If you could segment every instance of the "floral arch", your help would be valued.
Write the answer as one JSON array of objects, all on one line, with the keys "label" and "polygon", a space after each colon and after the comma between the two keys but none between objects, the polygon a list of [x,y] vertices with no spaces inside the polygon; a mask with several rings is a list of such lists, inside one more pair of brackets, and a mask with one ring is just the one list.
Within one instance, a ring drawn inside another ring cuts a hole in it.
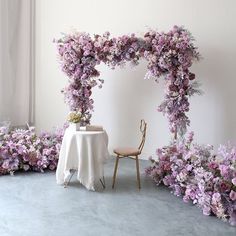
[{"label": "floral arch", "polygon": [[149,31],[145,33],[143,38],[138,37],[134,34],[114,38],[110,37],[110,33],[107,32],[102,35],[95,35],[92,37],[86,33],[79,33],[69,34],[58,40],[56,40],[60,63],[63,71],[69,78],[69,84],[63,91],[65,95],[65,100],[72,111],[78,111],[82,113],[82,120],[85,124],[89,123],[93,109],[93,101],[91,97],[93,87],[98,86],[101,88],[104,80],[97,78],[100,74],[96,66],[102,62],[109,66],[113,69],[128,62],[134,65],[139,64],[139,59],[146,59],[148,63],[146,76],[144,77],[148,79],[153,77],[156,81],[159,77],[164,76],[165,84],[165,94],[164,101],[159,105],[158,110],[168,117],[170,131],[177,137],[177,133],[182,136],[185,133],[190,121],[186,114],[189,110],[189,97],[196,93],[199,93],[198,84],[195,80],[195,75],[189,70],[194,60],[199,60],[199,53],[193,43],[194,39],[188,31],[182,27],[174,26],[173,29],[166,33],[163,32]]}]

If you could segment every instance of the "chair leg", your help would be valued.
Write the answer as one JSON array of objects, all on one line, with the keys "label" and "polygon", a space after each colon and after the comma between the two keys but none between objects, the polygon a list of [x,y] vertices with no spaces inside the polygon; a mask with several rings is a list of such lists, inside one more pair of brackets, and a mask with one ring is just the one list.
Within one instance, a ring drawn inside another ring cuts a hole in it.
[{"label": "chair leg", "polygon": [[119,159],[119,155],[117,155],[115,165],[113,177],[113,181],[112,188],[114,188],[116,177],[118,166]]},{"label": "chair leg", "polygon": [[138,188],[141,189],[140,177],[139,164],[139,160],[137,155],[136,158],[136,162],[137,176]]}]

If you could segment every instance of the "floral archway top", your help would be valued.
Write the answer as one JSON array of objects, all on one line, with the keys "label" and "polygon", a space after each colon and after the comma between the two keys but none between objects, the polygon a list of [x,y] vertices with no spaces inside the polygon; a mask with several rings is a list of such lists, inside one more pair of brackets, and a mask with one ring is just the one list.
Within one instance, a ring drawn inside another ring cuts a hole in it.
[{"label": "floral archway top", "polygon": [[146,79],[153,78],[156,80],[163,75],[165,82],[165,95],[164,100],[157,109],[167,116],[169,123],[170,131],[176,135],[177,133],[182,136],[185,133],[190,121],[186,114],[189,110],[189,97],[196,93],[199,93],[198,84],[195,80],[195,75],[189,70],[194,60],[199,60],[199,53],[193,43],[194,39],[188,31],[182,27],[174,26],[173,29],[166,33],[163,32],[149,31],[145,33],[143,38],[138,37],[134,34],[120,36],[122,37],[112,38],[109,32],[91,37],[89,34],[77,32],[73,34],[66,34],[60,39],[56,41],[59,54],[59,58],[63,72],[69,77],[69,84],[63,91],[65,95],[65,100],[72,111],[81,111],[84,124],[91,122],[90,121],[94,101],[91,97],[93,87],[98,86],[101,88],[104,80],[98,77],[100,73],[95,67],[102,62],[114,69],[117,66],[121,66],[128,62],[138,66],[139,59],[144,58],[148,61]]}]

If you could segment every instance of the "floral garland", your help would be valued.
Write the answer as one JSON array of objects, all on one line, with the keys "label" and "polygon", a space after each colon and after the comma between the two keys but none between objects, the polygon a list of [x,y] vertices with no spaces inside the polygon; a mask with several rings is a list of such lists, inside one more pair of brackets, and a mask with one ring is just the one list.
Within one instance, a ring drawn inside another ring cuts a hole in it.
[{"label": "floral garland", "polygon": [[0,175],[7,174],[14,174],[14,172],[19,170],[28,171],[40,171],[42,172],[46,169],[55,170],[57,166],[59,152],[63,137],[64,133],[64,129],[59,129],[52,133],[44,132],[37,136],[33,127],[31,127],[28,129],[16,129],[9,131],[8,127],[0,127]]},{"label": "floral garland", "polygon": [[93,87],[97,85],[101,88],[104,81],[96,78],[100,73],[95,67],[102,62],[114,69],[117,66],[123,66],[127,61],[136,66],[141,58],[145,58],[148,62],[146,78],[154,77],[157,80],[160,76],[164,76],[166,85],[165,94],[165,99],[157,109],[167,115],[171,132],[182,136],[185,132],[190,122],[186,114],[189,110],[189,105],[188,98],[192,95],[199,92],[197,82],[193,82],[195,75],[189,71],[193,61],[199,59],[199,54],[193,43],[193,39],[190,33],[182,27],[174,26],[173,29],[166,33],[159,33],[155,31],[150,31],[145,34],[143,38],[138,37],[134,34],[126,35],[116,38],[111,38],[109,31],[102,35],[96,35],[92,38],[89,34],[83,33],[79,33],[69,34],[58,40],[56,40],[59,58],[62,70],[69,78],[69,84],[63,91],[65,95],[65,100],[72,111],[78,111],[82,113],[82,120],[85,124],[90,122],[94,102],[91,97]]},{"label": "floral garland", "polygon": [[236,148],[229,145],[221,145],[216,155],[213,154],[213,147],[209,145],[203,146],[192,144],[193,138],[193,133],[191,133],[187,139],[180,142],[175,142],[167,146],[157,150],[157,160],[151,159],[153,165],[146,169],[146,174],[152,178],[157,185],[163,184],[169,187],[175,195],[182,196],[185,202],[191,201],[192,203],[197,205],[203,210],[203,214],[208,215],[213,214],[222,220],[229,221],[230,224],[236,226]]}]

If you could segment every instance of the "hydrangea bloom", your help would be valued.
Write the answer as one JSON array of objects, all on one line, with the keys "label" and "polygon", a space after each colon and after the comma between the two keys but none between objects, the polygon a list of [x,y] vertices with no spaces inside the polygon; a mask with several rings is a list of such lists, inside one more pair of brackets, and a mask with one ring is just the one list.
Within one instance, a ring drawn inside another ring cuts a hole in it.
[{"label": "hydrangea bloom", "polygon": [[199,92],[197,83],[193,82],[195,75],[189,71],[193,61],[199,59],[199,54],[193,43],[193,39],[190,33],[182,27],[174,26],[173,29],[166,33],[159,33],[155,31],[150,31],[145,34],[143,38],[138,37],[134,34],[126,35],[116,38],[111,38],[109,31],[102,35],[95,35],[92,38],[89,34],[83,33],[79,33],[69,34],[58,40],[56,40],[59,58],[62,70],[69,78],[69,84],[63,91],[65,95],[65,100],[72,111],[78,111],[82,113],[82,119],[83,123],[89,123],[93,109],[93,101],[91,98],[92,88],[97,85],[102,88],[103,80],[95,78],[100,75],[95,67],[102,62],[113,68],[123,65],[128,62],[134,65],[138,64],[140,58],[145,58],[148,62],[148,70],[145,78],[155,77],[157,79],[164,74],[165,82],[165,98],[159,107],[158,110],[164,113],[168,118],[171,132],[175,133],[177,132],[181,135],[185,134],[186,129],[190,122],[186,114],[189,110],[189,103],[188,98],[192,95]]},{"label": "hydrangea bloom", "polygon": [[193,139],[193,132],[184,140],[180,141],[176,141],[167,146],[157,150],[157,159],[150,158],[153,164],[146,169],[146,174],[151,177],[155,181],[157,185],[163,184],[169,187],[175,195],[182,196],[184,201],[186,202],[190,201],[202,208],[203,214],[207,215],[214,214],[219,218],[224,220],[228,220],[231,224],[236,226],[236,187],[235,183],[236,173],[236,149],[228,145],[221,145],[218,150],[217,154],[213,154],[213,147],[209,145],[200,146],[192,143]]}]

